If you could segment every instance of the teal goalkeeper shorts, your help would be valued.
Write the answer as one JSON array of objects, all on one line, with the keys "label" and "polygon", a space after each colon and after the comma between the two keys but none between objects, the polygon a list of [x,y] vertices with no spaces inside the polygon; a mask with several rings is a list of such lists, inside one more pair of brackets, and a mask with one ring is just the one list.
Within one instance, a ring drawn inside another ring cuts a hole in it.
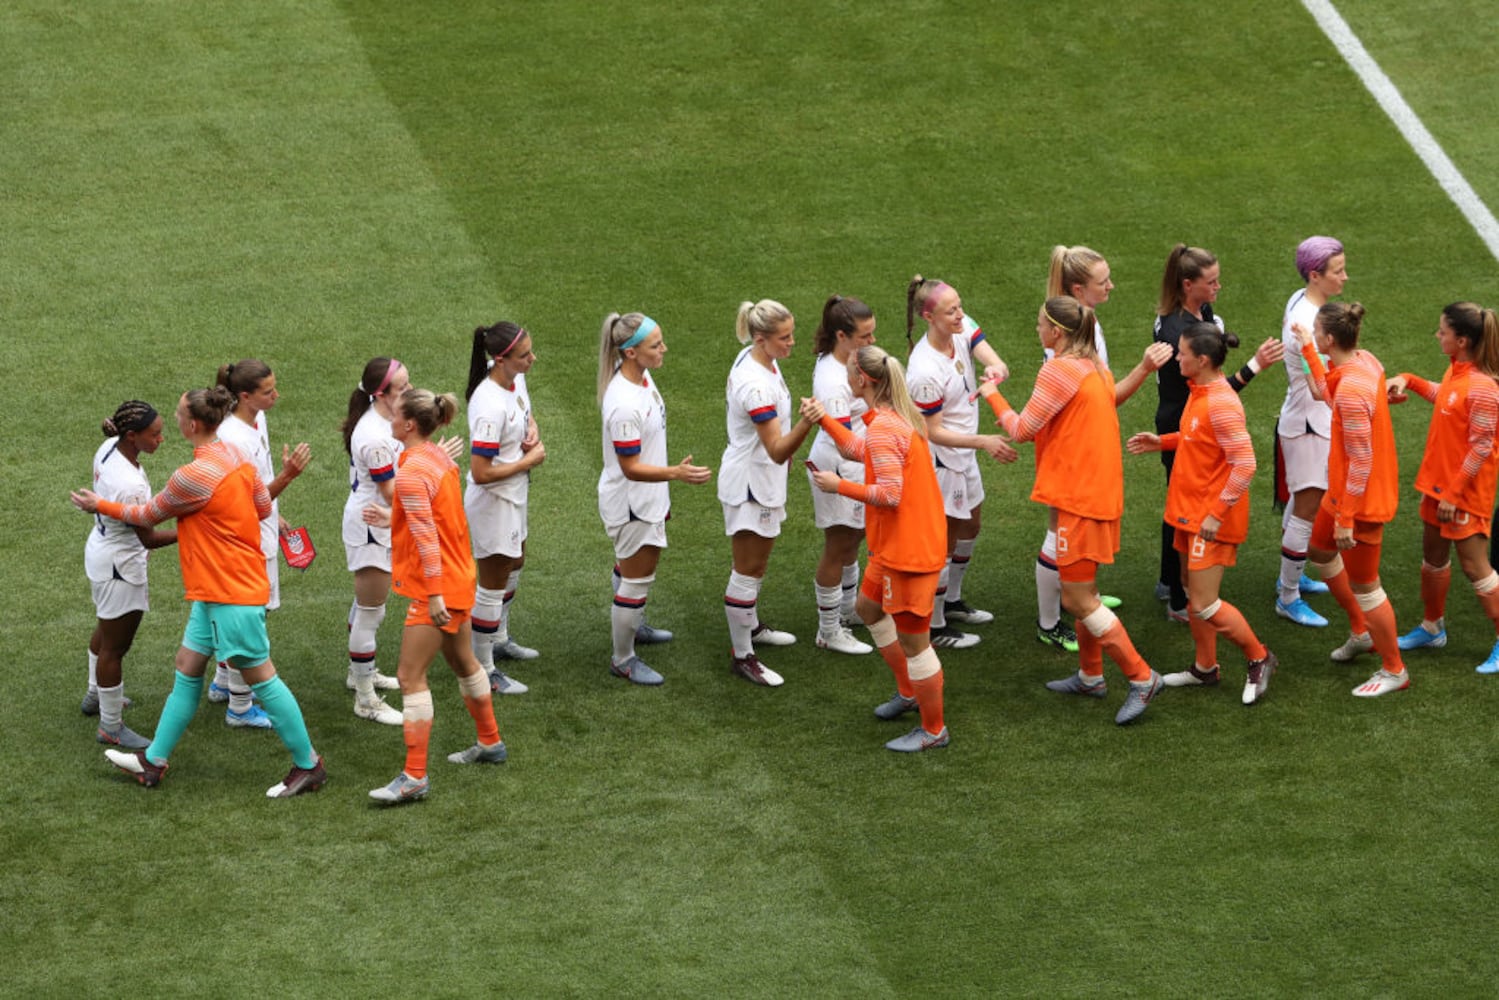
[{"label": "teal goalkeeper shorts", "polygon": [[266,626],[266,611],[264,606],[241,606],[198,601],[193,603],[182,641],[185,648],[230,664],[237,669],[253,668],[269,661],[270,647]]}]

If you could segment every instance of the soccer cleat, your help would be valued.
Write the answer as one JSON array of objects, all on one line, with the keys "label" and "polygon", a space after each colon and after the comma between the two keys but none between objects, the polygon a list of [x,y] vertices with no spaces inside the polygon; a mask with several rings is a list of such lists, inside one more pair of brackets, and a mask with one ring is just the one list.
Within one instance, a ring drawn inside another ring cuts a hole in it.
[{"label": "soccer cleat", "polygon": [[477,743],[461,751],[449,754],[447,758],[449,762],[456,764],[491,763],[497,764],[505,762],[507,758],[507,750],[502,740],[498,743],[488,746]]},{"label": "soccer cleat", "polygon": [[236,713],[231,709],[226,711],[225,721],[228,726],[238,728],[273,728],[273,723],[268,715],[261,706],[252,703],[251,707],[242,713]]},{"label": "soccer cleat", "polygon": [[1399,650],[1406,651],[1422,648],[1440,648],[1446,646],[1447,640],[1444,619],[1438,621],[1438,630],[1434,633],[1428,630],[1424,624],[1420,624],[1398,639],[1397,643]]},{"label": "soccer cleat", "polygon": [[981,638],[975,634],[961,632],[949,625],[930,629],[930,642],[932,646],[939,648],[964,649],[977,645]]},{"label": "soccer cleat", "polygon": [[1187,670],[1163,675],[1161,679],[1164,686],[1169,687],[1179,687],[1202,686],[1206,687],[1217,686],[1220,682],[1220,668],[1217,664],[1206,670],[1201,669],[1194,663]]},{"label": "soccer cleat", "polygon": [[1171,590],[1170,586],[1166,583],[1158,581],[1155,585],[1154,592],[1154,598],[1158,601],[1169,601]]},{"label": "soccer cleat", "polygon": [[1101,678],[1091,682],[1084,680],[1080,673],[1075,673],[1061,679],[1045,682],[1047,689],[1057,692],[1077,694],[1095,698],[1103,698],[1107,693],[1107,683]]},{"label": "soccer cleat", "polygon": [[635,635],[635,644],[644,645],[660,644],[672,641],[674,633],[669,630],[656,628],[642,621],[637,627]]},{"label": "soccer cleat", "polygon": [[376,696],[367,701],[356,694],[353,711],[357,717],[377,722],[382,724],[399,726],[403,724],[403,717],[402,712],[389,705],[381,698]]},{"label": "soccer cleat", "polygon": [[1289,604],[1283,603],[1278,596],[1275,600],[1275,613],[1281,617],[1299,625],[1310,627],[1325,627],[1329,624],[1328,620],[1310,607],[1305,600],[1299,597]]},{"label": "soccer cleat", "polygon": [[1330,652],[1330,659],[1336,662],[1350,662],[1365,653],[1372,651],[1374,647],[1371,633],[1366,632],[1361,634],[1352,634],[1342,645]]},{"label": "soccer cleat", "polygon": [[502,642],[496,642],[493,646],[493,657],[497,659],[518,660],[530,660],[539,658],[539,652],[532,648],[521,646],[512,639],[507,639]]},{"label": "soccer cleat", "polygon": [[123,723],[111,731],[102,726],[98,727],[96,734],[97,742],[132,750],[143,750],[150,745],[151,740],[136,733]]},{"label": "soccer cleat", "polygon": [[1111,595],[1100,595],[1099,599],[1101,604],[1106,608],[1113,610],[1119,608],[1123,603],[1122,599]]},{"label": "soccer cleat", "polygon": [[1168,601],[1165,617],[1168,622],[1180,624],[1189,624],[1190,620],[1190,613],[1187,608],[1177,609],[1170,606]]},{"label": "soccer cleat", "polygon": [[1300,578],[1299,583],[1299,591],[1302,596],[1324,594],[1329,592],[1329,588],[1327,584],[1321,581],[1310,578],[1303,573]]},{"label": "soccer cleat", "polygon": [[266,793],[267,798],[287,798],[319,790],[327,781],[327,774],[324,767],[323,758],[319,756],[312,767],[305,769],[294,765],[286,777],[281,781],[269,788]]},{"label": "soccer cleat", "polygon": [[130,775],[140,784],[146,787],[153,787],[157,785],[168,768],[168,763],[155,764],[148,759],[144,749],[128,753],[118,750],[105,750],[105,756],[116,768]]},{"label": "soccer cleat", "polygon": [[1266,654],[1262,659],[1251,661],[1247,666],[1246,680],[1242,695],[1243,704],[1250,705],[1257,703],[1264,695],[1279,661],[1274,654],[1267,649]]},{"label": "soccer cleat", "polygon": [[414,801],[426,796],[430,788],[429,779],[425,776],[419,779],[413,779],[402,771],[388,785],[371,790],[368,794],[370,798],[383,803],[391,804]]},{"label": "soccer cleat", "polygon": [[912,753],[946,746],[951,742],[948,729],[945,725],[938,734],[927,733],[922,727],[918,726],[905,735],[886,742],[885,747],[891,751]]},{"label": "soccer cleat", "polygon": [[[80,711],[85,716],[97,716],[99,712],[99,703],[96,689],[86,693],[80,704]],[[123,708],[130,708],[134,703],[128,696],[123,699]]]},{"label": "soccer cleat", "polygon": [[490,671],[489,675],[491,694],[510,695],[520,695],[525,693],[529,690],[528,686],[496,668]]},{"label": "soccer cleat", "polygon": [[1489,675],[1499,673],[1499,640],[1497,640],[1487,659],[1475,668],[1475,671],[1480,674]]},{"label": "soccer cleat", "polygon": [[1357,697],[1377,697],[1387,693],[1403,690],[1409,687],[1410,682],[1408,672],[1404,670],[1397,674],[1393,674],[1381,669],[1374,674],[1368,681],[1352,690],[1352,694]]},{"label": "soccer cleat", "polygon": [[1125,725],[1133,722],[1141,716],[1157,693],[1163,688],[1161,676],[1151,669],[1149,680],[1142,682],[1129,681],[1130,691],[1125,701],[1116,714],[1115,721],[1117,725]]},{"label": "soccer cleat", "polygon": [[[388,691],[399,690],[399,682],[396,678],[383,674],[377,670],[372,677],[375,690],[384,690]],[[346,688],[351,691],[357,691],[355,675],[350,671],[346,677]]]},{"label": "soccer cleat", "polygon": [[632,683],[647,686],[658,686],[664,684],[664,678],[656,671],[646,664],[637,656],[633,656],[621,664],[615,664],[611,662],[610,671],[614,676],[624,678]]},{"label": "soccer cleat", "polygon": [[208,701],[215,703],[224,703],[229,701],[230,697],[230,693],[229,689],[211,682],[208,689],[207,695]]},{"label": "soccer cleat", "polygon": [[779,674],[762,664],[752,652],[751,654],[744,657],[731,656],[730,672],[741,677],[754,684],[770,687],[777,687],[783,684],[784,680]]},{"label": "soccer cleat", "polygon": [[775,629],[762,623],[755,626],[751,633],[751,640],[754,645],[777,646],[790,646],[796,642],[796,637],[791,633]]},{"label": "soccer cleat", "polygon": [[856,613],[850,612],[840,616],[840,624],[845,628],[850,629],[858,627],[867,627],[867,625]]},{"label": "soccer cleat", "polygon": [[890,721],[898,720],[901,716],[918,708],[918,702],[914,697],[908,698],[897,692],[891,699],[877,706],[874,710],[874,715],[881,720]]},{"label": "soccer cleat", "polygon": [[1045,644],[1070,653],[1076,653],[1079,647],[1076,634],[1072,628],[1059,621],[1056,625],[1049,629],[1042,628],[1038,623],[1036,633],[1037,640]]},{"label": "soccer cleat", "polygon": [[960,598],[959,600],[944,602],[944,614],[948,620],[969,624],[985,624],[993,621],[994,615],[987,611],[973,608]]},{"label": "soccer cleat", "polygon": [[838,631],[829,635],[819,631],[814,642],[818,648],[854,655],[862,655],[872,652],[874,647],[857,639],[848,629],[840,627]]}]

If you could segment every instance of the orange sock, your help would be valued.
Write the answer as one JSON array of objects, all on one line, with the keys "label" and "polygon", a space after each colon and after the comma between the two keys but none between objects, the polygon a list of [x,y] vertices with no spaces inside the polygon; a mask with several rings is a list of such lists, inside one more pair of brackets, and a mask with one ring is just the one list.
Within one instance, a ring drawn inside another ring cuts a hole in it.
[{"label": "orange sock", "polygon": [[1213,625],[1198,618],[1194,613],[1189,616],[1189,625],[1194,642],[1195,652],[1195,664],[1202,669],[1209,670],[1217,664],[1217,631]]},{"label": "orange sock", "polygon": [[1495,625],[1496,635],[1499,635],[1499,587],[1486,593],[1478,593],[1477,597],[1484,612]]},{"label": "orange sock", "polygon": [[1423,612],[1426,621],[1437,622],[1443,618],[1445,611],[1445,602],[1450,582],[1451,570],[1450,562],[1439,569],[1430,568],[1424,561],[1421,568],[1421,596],[1423,604]]},{"label": "orange sock", "polygon": [[914,687],[923,729],[930,735],[939,735],[945,725],[943,703],[943,672],[939,671],[928,677],[910,682]]},{"label": "orange sock", "polygon": [[1079,646],[1079,661],[1080,673],[1091,678],[1103,678],[1103,648],[1100,640],[1087,629],[1080,618],[1075,620],[1075,630]]},{"label": "orange sock", "polygon": [[477,742],[488,746],[500,742],[500,735],[494,715],[491,695],[487,693],[481,698],[464,696],[465,704],[476,725]]},{"label": "orange sock", "polygon": [[877,648],[880,654],[890,668],[895,678],[898,692],[903,697],[910,699],[918,696],[909,676],[907,658],[898,641]]},{"label": "orange sock", "polygon": [[1396,619],[1391,603],[1387,599],[1376,608],[1366,613],[1368,628],[1376,652],[1380,658],[1382,668],[1390,673],[1401,673],[1405,668],[1398,645],[1398,635]]},{"label": "orange sock", "polygon": [[1334,576],[1323,575],[1322,579],[1337,602],[1347,615],[1351,634],[1361,635],[1369,631],[1365,613],[1359,605],[1353,590],[1349,575],[1346,569]]},{"label": "orange sock", "polygon": [[428,752],[432,720],[431,718],[419,720],[407,719],[403,721],[403,736],[407,750],[404,770],[407,775],[415,779],[420,779],[426,775]]},{"label": "orange sock", "polygon": [[1215,630],[1227,638],[1240,648],[1249,661],[1256,661],[1266,657],[1266,650],[1237,608],[1225,601],[1220,600],[1218,608],[1208,621]]},{"label": "orange sock", "polygon": [[1122,623],[1116,620],[1106,633],[1098,639],[1100,644],[1130,681],[1141,682],[1149,680],[1151,675],[1151,669],[1135,648]]}]

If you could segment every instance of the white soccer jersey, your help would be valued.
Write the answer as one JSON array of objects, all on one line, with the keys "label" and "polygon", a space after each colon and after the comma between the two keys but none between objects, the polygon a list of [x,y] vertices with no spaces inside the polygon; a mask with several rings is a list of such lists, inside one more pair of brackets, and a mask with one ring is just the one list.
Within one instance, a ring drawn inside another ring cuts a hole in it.
[{"label": "white soccer jersey", "polygon": [[[979,418],[976,394],[978,378],[971,355],[972,347],[984,339],[982,330],[965,316],[965,334],[952,338],[953,355],[949,357],[931,345],[929,338],[925,336],[913,347],[907,366],[907,378],[912,399],[924,416],[941,415],[944,428],[962,434],[977,434]],[[932,443],[931,448],[935,464],[952,469],[964,469],[977,463],[973,450],[943,446]]]},{"label": "white soccer jersey", "polygon": [[603,469],[598,483],[599,513],[606,527],[613,528],[633,520],[659,524],[666,519],[670,505],[668,482],[633,482],[624,476],[620,464],[620,456],[636,456],[643,465],[668,466],[665,407],[659,389],[649,372],[645,372],[642,385],[636,385],[617,370],[607,387],[601,406]]},{"label": "white soccer jersey", "polygon": [[[849,385],[847,366],[830,353],[820,356],[814,368],[813,395],[822,403],[827,415],[841,423],[858,437],[864,437],[865,424],[861,417],[869,409],[863,398],[855,395]],[[820,469],[839,472],[840,476],[862,482],[864,466],[862,461],[850,461],[841,456],[831,436],[819,427],[808,458]]]},{"label": "white soccer jersey", "polygon": [[1298,289],[1288,300],[1283,317],[1282,340],[1285,347],[1284,364],[1287,372],[1288,384],[1277,428],[1280,438],[1291,438],[1306,435],[1308,426],[1318,436],[1330,438],[1332,412],[1328,404],[1313,397],[1305,377],[1306,364],[1301,355],[1300,340],[1292,330],[1292,325],[1298,323],[1308,330],[1314,329],[1318,308],[1308,300],[1305,289]]},{"label": "white soccer jersey", "polygon": [[718,487],[718,499],[725,504],[741,504],[752,500],[765,507],[783,507],[787,496],[787,467],[772,461],[761,442],[757,429],[759,424],[778,417],[782,434],[790,428],[791,398],[788,388],[774,361],[768,370],[751,357],[752,346],[740,351],[731,369],[726,386],[726,414],[728,442],[720,464]]},{"label": "white soccer jersey", "polygon": [[[256,413],[255,425],[248,424],[232,413],[222,421],[218,431],[219,438],[239,449],[249,462],[254,464],[263,482],[269,487],[275,477],[268,435],[268,428],[264,410]],[[273,498],[271,512],[261,523],[261,552],[269,559],[274,559],[279,550],[279,502]]]},{"label": "white soccer jersey", "polygon": [[[117,577],[131,584],[144,585],[147,581],[147,550],[131,525],[96,513],[85,548],[85,568],[89,580],[103,584]],[[93,491],[102,498],[128,504],[144,504],[153,496],[144,469],[117,452],[118,437],[111,437],[100,446],[93,459]]]},{"label": "white soccer jersey", "polygon": [[[485,457],[497,464],[507,464],[519,461],[522,456],[521,444],[527,433],[531,416],[531,405],[524,374],[516,374],[512,391],[505,389],[492,379],[486,378],[476,388],[467,406],[472,455]],[[526,500],[528,493],[529,471],[485,484],[476,484],[470,470],[467,489],[485,489],[498,497],[518,503]]]},{"label": "white soccer jersey", "polygon": [[343,509],[342,538],[347,545],[365,545],[371,540],[386,547],[391,545],[389,528],[367,525],[362,518],[364,509],[371,504],[384,504],[380,491],[380,484],[393,480],[403,445],[391,436],[391,422],[383,417],[371,406],[356,423],[350,442],[350,494]]}]

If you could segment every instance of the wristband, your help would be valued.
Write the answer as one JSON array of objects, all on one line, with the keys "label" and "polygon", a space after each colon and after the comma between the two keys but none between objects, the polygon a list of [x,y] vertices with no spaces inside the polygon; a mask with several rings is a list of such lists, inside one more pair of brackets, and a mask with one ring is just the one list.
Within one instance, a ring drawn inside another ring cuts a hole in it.
[{"label": "wristband", "polygon": [[1251,357],[1244,367],[1248,368],[1252,375],[1258,374],[1262,370],[1259,362],[1256,356],[1251,356]]}]

